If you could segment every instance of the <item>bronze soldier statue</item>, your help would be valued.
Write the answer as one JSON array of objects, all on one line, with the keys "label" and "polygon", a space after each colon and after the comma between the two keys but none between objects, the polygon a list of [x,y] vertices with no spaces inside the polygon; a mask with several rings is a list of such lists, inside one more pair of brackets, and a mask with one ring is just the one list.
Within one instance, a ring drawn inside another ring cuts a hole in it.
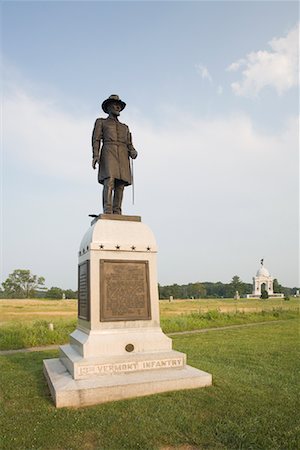
[{"label": "bronze soldier statue", "polygon": [[[121,100],[118,95],[112,95],[102,103],[102,110],[109,115],[106,119],[102,118],[96,119],[92,137],[93,157],[92,166],[95,170],[97,162],[99,165],[98,180],[103,186],[103,212],[106,214],[122,214],[121,208],[123,195],[124,187],[132,184],[132,176],[130,167],[129,156],[133,159],[137,158],[137,153],[132,144],[131,134],[127,125],[119,122],[118,117],[120,113],[125,107],[126,103]],[[101,140],[102,142],[101,152],[100,150]]]}]

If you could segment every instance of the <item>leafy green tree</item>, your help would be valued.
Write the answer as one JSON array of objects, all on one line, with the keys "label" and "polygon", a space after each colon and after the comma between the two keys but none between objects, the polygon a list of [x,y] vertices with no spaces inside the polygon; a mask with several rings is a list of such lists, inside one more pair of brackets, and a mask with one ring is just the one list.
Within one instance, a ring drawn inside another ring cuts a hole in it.
[{"label": "leafy green tree", "polygon": [[30,273],[30,270],[16,269],[9,276],[2,284],[4,295],[8,298],[31,298],[35,296],[35,292],[37,289],[41,289],[44,285],[45,280],[44,277],[39,277],[36,275]]},{"label": "leafy green tree", "polygon": [[51,287],[45,294],[45,298],[56,299],[62,299],[63,295],[63,290],[61,288],[55,287]]},{"label": "leafy green tree", "polygon": [[274,293],[282,293],[283,288],[279,283],[277,279],[275,278],[273,282],[273,289]]},{"label": "leafy green tree", "polygon": [[203,283],[202,283],[207,292],[206,296],[210,298],[222,298],[227,296],[227,286],[229,285],[224,284],[221,282],[211,283],[213,282],[205,282]]},{"label": "leafy green tree", "polygon": [[64,290],[58,287],[51,287],[51,288],[47,290],[47,291],[44,295],[45,298],[54,299],[76,299],[78,296],[78,292],[70,289]]},{"label": "leafy green tree", "polygon": [[230,283],[230,296],[234,296],[236,292],[237,290],[241,296],[242,294],[243,296],[245,289],[244,283],[240,280],[239,276],[235,275],[232,279]]},{"label": "leafy green tree", "polygon": [[192,297],[196,299],[202,298],[205,297],[206,293],[206,289],[204,287],[200,282],[195,282],[197,283],[191,283],[187,285],[187,297],[191,298]]},{"label": "leafy green tree", "polygon": [[72,289],[66,289],[68,290],[64,290],[63,293],[65,294],[65,298],[68,299],[77,299],[78,297],[78,292],[76,291],[70,290]]}]

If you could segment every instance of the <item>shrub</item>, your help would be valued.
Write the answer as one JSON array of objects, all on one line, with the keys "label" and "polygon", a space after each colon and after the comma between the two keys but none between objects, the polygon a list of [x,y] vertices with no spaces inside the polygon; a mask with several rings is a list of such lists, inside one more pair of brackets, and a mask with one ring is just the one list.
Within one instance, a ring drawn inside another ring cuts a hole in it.
[{"label": "shrub", "polygon": [[269,297],[268,292],[265,290],[263,290],[261,294],[261,297],[259,298],[264,299],[268,299]]}]

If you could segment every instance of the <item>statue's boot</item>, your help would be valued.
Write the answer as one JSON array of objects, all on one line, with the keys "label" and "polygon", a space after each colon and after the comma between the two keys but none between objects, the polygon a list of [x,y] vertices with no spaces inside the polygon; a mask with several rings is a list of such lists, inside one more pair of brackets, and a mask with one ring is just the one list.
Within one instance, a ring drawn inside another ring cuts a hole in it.
[{"label": "statue's boot", "polygon": [[104,214],[112,214],[112,195],[114,183],[114,179],[108,178],[109,179],[105,179],[103,189],[103,210]]},{"label": "statue's boot", "polygon": [[113,214],[117,214],[121,215],[122,213],[121,207],[122,203],[124,188],[125,184],[121,182],[117,180],[116,179],[115,185],[113,203]]}]

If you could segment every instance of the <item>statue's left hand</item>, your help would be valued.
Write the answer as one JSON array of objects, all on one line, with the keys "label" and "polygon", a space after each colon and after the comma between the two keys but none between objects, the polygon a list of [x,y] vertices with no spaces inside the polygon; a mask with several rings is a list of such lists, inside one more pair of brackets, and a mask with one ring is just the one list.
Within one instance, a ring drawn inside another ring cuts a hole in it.
[{"label": "statue's left hand", "polygon": [[94,170],[96,167],[97,162],[98,164],[98,157],[94,157],[92,161],[92,166]]},{"label": "statue's left hand", "polygon": [[136,150],[132,150],[130,154],[130,155],[132,159],[136,159],[138,154]]}]

